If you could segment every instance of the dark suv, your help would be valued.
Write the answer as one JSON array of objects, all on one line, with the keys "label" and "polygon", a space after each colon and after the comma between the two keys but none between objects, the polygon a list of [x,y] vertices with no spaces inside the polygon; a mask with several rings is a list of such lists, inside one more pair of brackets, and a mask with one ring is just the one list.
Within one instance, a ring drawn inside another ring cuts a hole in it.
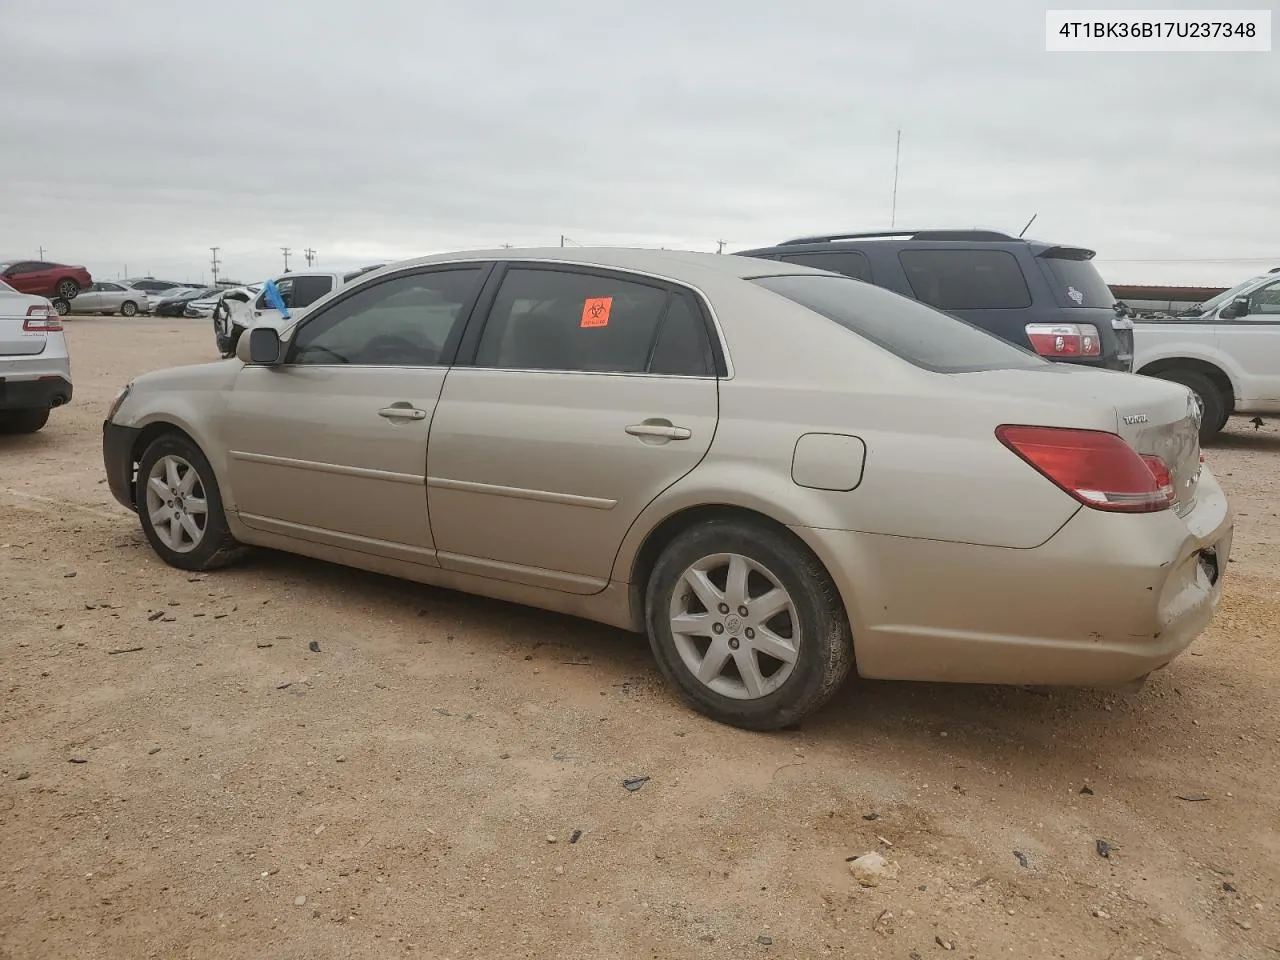
[{"label": "dark suv", "polygon": [[738,251],[736,255],[797,263],[838,273],[880,286],[934,307],[1048,359],[1126,371],[1132,370],[1133,324],[1124,315],[1092,261],[1093,250],[1017,238],[992,230],[936,230],[813,235],[770,247]]}]

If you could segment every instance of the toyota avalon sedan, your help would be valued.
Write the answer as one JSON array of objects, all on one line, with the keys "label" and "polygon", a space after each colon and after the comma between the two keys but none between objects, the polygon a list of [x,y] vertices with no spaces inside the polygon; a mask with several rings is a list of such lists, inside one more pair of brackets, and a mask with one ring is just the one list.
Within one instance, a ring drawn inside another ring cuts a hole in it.
[{"label": "toyota avalon sedan", "polygon": [[1185,387],[1151,378],[1054,364],[922,304],[839,274],[754,258],[626,249],[561,249],[454,253],[385,266],[333,291],[284,329],[254,328],[227,360],[148,373],[121,390],[104,425],[104,462],[112,494],[134,512],[157,555],[181,570],[210,570],[259,545],[645,631],[662,674],[691,706],[724,723],[762,730],[790,725],[834,697],[851,671],[863,677],[994,683],[1129,686],[1172,661],[1209,623],[1220,597],[1233,531],[1228,501],[1198,452],[1198,409]]}]

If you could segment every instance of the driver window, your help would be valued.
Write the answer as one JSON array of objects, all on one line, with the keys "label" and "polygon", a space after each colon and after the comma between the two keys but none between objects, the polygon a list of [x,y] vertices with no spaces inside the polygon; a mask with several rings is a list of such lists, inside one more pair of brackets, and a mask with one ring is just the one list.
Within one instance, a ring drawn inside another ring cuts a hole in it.
[{"label": "driver window", "polygon": [[1280,280],[1256,290],[1249,298],[1250,306],[1249,317],[1262,316],[1273,319],[1280,315]]},{"label": "driver window", "polygon": [[470,303],[482,272],[478,266],[398,276],[364,287],[308,319],[297,332],[288,362],[296,364],[388,366],[432,366],[440,363],[440,354],[452,329],[465,319],[463,309]]}]

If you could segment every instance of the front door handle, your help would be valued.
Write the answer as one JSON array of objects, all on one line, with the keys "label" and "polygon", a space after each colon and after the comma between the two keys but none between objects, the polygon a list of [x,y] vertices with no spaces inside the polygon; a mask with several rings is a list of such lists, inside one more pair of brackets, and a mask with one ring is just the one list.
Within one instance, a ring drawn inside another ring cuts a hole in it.
[{"label": "front door handle", "polygon": [[418,421],[426,418],[426,411],[411,406],[404,402],[381,408],[378,412],[381,417],[391,420],[409,420]]},{"label": "front door handle", "polygon": [[670,421],[661,419],[650,419],[638,424],[629,425],[625,429],[626,433],[643,439],[666,440],[685,440],[691,438],[692,432],[689,428],[673,425]]}]

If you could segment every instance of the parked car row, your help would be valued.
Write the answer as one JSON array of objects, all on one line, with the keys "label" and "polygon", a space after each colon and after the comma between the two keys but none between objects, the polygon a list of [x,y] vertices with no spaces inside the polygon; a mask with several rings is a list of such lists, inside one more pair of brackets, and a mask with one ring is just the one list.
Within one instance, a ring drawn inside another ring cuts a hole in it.
[{"label": "parked car row", "polygon": [[[808,251],[784,245],[748,257],[621,249],[498,250],[436,255],[342,278],[314,300],[292,275],[288,321],[248,297],[236,307],[246,324],[227,361],[153,371],[123,386],[103,425],[104,468],[114,498],[135,513],[156,554],[175,568],[202,571],[232,562],[251,546],[272,547],[446,587],[570,613],[645,633],[665,678],[693,707],[723,722],[761,730],[792,725],[836,695],[847,676],[1020,684],[1131,685],[1168,664],[1205,628],[1219,602],[1232,542],[1232,511],[1199,451],[1200,410],[1186,386],[1123,373],[1128,340],[1092,279],[1087,251],[1002,238],[927,238]],[[812,268],[790,257],[811,252],[863,254],[871,281]],[[1000,310],[1020,311],[1018,325],[987,331]]]}]

